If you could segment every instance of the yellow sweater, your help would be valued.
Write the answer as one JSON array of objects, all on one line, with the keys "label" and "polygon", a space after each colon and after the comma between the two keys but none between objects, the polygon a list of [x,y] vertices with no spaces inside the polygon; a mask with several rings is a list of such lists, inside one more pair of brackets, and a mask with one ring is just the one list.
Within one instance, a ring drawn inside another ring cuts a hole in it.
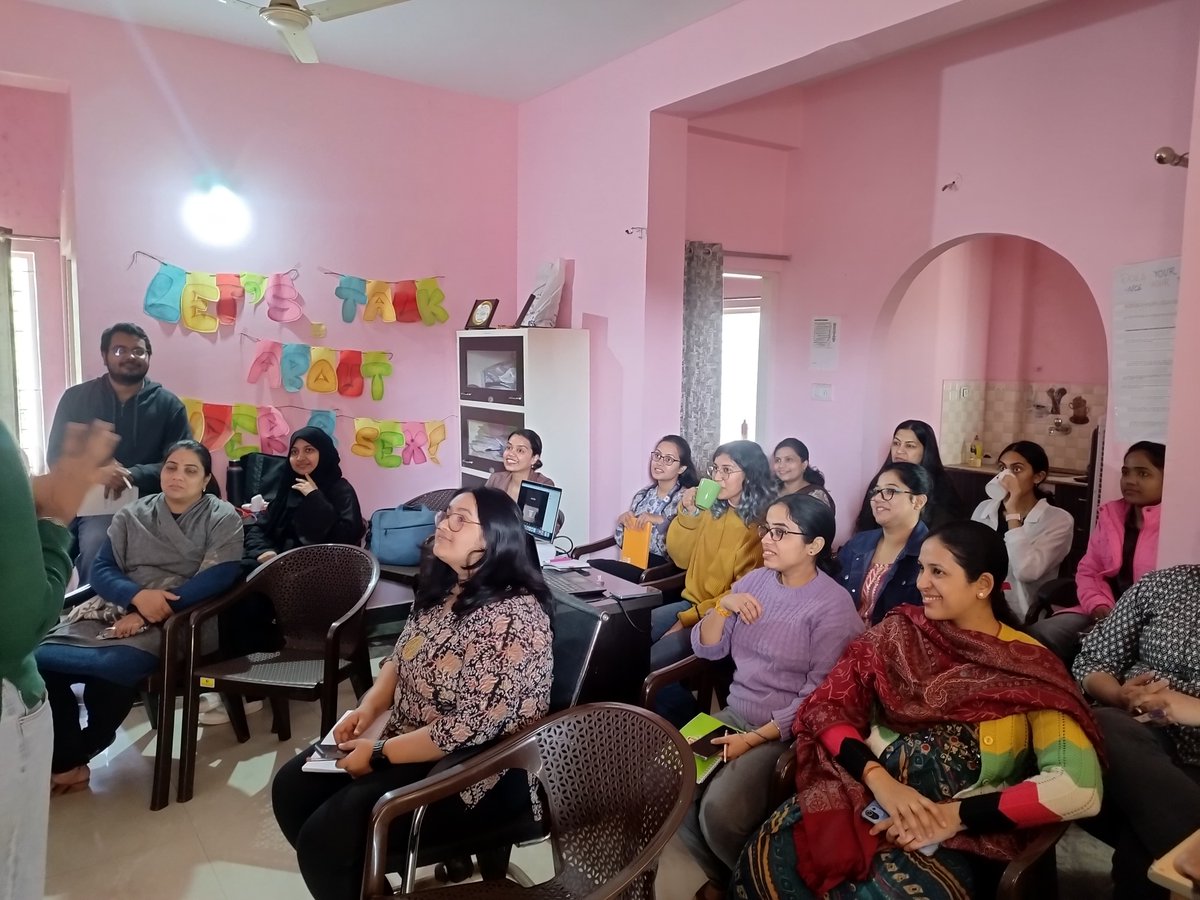
[{"label": "yellow sweater", "polygon": [[694,606],[678,614],[679,621],[686,626],[693,625],[727,593],[734,582],[751,571],[762,566],[761,544],[756,527],[744,524],[734,509],[730,508],[719,518],[714,518],[708,509],[695,516],[682,512],[675,517],[667,532],[666,545],[669,556],[676,565],[686,570],[685,585],[681,595]]}]

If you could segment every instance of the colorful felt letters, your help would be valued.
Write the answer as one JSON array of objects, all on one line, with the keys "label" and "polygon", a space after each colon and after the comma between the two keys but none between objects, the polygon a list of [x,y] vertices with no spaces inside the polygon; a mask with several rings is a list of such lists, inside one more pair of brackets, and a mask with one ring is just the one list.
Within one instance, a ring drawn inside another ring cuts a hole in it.
[{"label": "colorful felt letters", "polygon": [[231,325],[236,321],[241,303],[245,298],[246,292],[241,283],[240,276],[236,274],[216,274],[215,280],[219,293],[217,304],[217,318],[220,325]]},{"label": "colorful felt letters", "polygon": [[389,282],[372,280],[367,282],[366,287],[367,302],[363,317],[364,321],[375,321],[377,317],[386,323],[396,322],[396,312],[393,306]]},{"label": "colorful felt letters", "polygon": [[280,342],[272,340],[259,340],[256,345],[255,356],[248,371],[247,378],[248,383],[254,384],[265,375],[268,383],[272,388],[279,388],[281,384],[281,373],[280,369],[282,346]]},{"label": "colorful felt letters", "polygon": [[310,364],[312,348],[308,345],[288,343],[283,346],[281,361],[282,379],[282,385],[285,390],[295,393],[300,391],[305,382],[305,374],[308,370]]},{"label": "colorful felt letters", "polygon": [[337,358],[337,351],[332,348],[322,347],[312,347],[311,352],[311,362],[306,381],[308,390],[319,393],[335,393],[338,389],[338,381],[335,365]]},{"label": "colorful felt letters", "polygon": [[342,320],[347,323],[353,322],[357,313],[357,307],[367,305],[367,283],[365,279],[353,276],[341,276],[338,286],[335,290],[335,295],[342,300]]},{"label": "colorful felt letters", "polygon": [[289,426],[281,411],[272,406],[258,408],[257,425],[261,448],[263,453],[275,455],[287,455],[289,447],[288,439],[290,434]]},{"label": "colorful felt letters", "polygon": [[244,435],[258,435],[258,410],[254,405],[241,403],[233,405],[231,423],[232,433],[224,448],[227,457],[231,460],[238,460],[249,453],[259,451],[259,446],[255,444],[247,444],[243,442]]},{"label": "colorful felt letters", "polygon": [[303,299],[295,288],[292,274],[289,272],[270,275],[267,282],[265,298],[267,303],[267,314],[271,320],[282,323],[289,323],[300,319],[303,314]]},{"label": "colorful felt letters", "polygon": [[364,386],[362,367],[363,352],[356,350],[342,350],[339,354],[337,373],[339,394],[346,397],[356,397],[362,395]]},{"label": "colorful felt letters", "polygon": [[386,352],[378,351],[363,352],[363,360],[361,369],[363,377],[371,379],[371,397],[376,401],[382,400],[384,392],[383,378],[390,376],[393,372],[393,367]]},{"label": "colorful felt letters", "polygon": [[159,270],[151,281],[147,288],[144,300],[144,310],[146,314],[158,320],[173,323],[179,323],[181,308],[180,299],[186,279],[186,272],[179,267],[165,263],[160,263]]},{"label": "colorful felt letters", "polygon": [[218,319],[208,311],[208,305],[219,300],[220,293],[215,275],[202,273],[188,272],[183,286],[180,306],[183,324],[192,331],[211,334],[218,330]]}]

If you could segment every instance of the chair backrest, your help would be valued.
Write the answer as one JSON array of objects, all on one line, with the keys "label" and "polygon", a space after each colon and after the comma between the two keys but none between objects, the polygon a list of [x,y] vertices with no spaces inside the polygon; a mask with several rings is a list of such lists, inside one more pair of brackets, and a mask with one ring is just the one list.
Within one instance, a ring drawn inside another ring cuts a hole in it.
[{"label": "chair backrest", "polygon": [[319,544],[296,548],[271,559],[254,577],[255,588],[270,597],[287,646],[294,648],[322,649],[331,624],[345,615],[373,592],[379,577],[379,564],[373,555],[359,547],[337,544]]},{"label": "chair backrest", "polygon": [[[239,461],[242,473],[242,483],[237,486],[244,498],[243,503],[256,494],[260,494],[269,502],[275,499],[275,493],[282,480],[284,470],[290,466],[287,455],[281,456],[252,452],[242,457]],[[227,492],[232,501],[234,497],[234,490],[227,483]]]},{"label": "chair backrest", "polygon": [[435,490],[424,493],[407,501],[405,505],[420,505],[435,512],[446,511],[454,497],[463,492],[463,488],[459,487]]},{"label": "chair backrest", "polygon": [[[652,713],[630,706],[608,703],[579,706],[544,721],[534,732],[541,764],[537,774],[548,804],[556,862],[562,884],[573,896],[586,897],[609,887],[601,896],[616,896],[620,887],[612,879],[648,850],[661,849],[679,827],[691,803],[695,787],[695,760],[685,739],[664,720]],[[654,867],[652,860],[620,896],[653,899]]]},{"label": "chair backrest", "polygon": [[582,695],[601,628],[607,617],[587,603],[569,595],[553,594],[551,602],[554,667],[549,711],[555,712],[575,706]]}]

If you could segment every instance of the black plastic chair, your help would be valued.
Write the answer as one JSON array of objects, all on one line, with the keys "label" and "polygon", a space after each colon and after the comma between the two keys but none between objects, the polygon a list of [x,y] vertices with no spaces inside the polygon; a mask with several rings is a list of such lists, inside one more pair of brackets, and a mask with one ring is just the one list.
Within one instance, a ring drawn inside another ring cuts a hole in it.
[{"label": "black plastic chair", "polygon": [[[336,721],[338,683],[349,678],[360,697],[372,683],[364,626],[364,609],[379,579],[379,565],[372,553],[349,545],[324,544],[295,548],[269,560],[253,572],[239,589],[191,615],[192,660],[188,670],[178,800],[185,803],[193,794],[198,731],[199,695],[204,688],[221,694],[239,743],[250,738],[240,697],[247,694],[269,698],[275,720],[274,729],[282,742],[290,738],[289,700],[321,701],[321,735],[327,733]],[[201,623],[258,592],[270,598],[284,637],[284,648],[275,652],[257,653],[207,665],[197,665],[196,642]]]}]

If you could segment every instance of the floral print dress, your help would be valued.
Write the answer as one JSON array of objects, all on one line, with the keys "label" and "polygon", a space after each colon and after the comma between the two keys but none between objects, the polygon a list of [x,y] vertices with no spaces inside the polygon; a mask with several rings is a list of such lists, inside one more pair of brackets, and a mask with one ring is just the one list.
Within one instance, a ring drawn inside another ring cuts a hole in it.
[{"label": "floral print dress", "polygon": [[[392,713],[381,737],[385,739],[430,725],[430,739],[446,754],[519,731],[548,713],[553,669],[551,624],[547,613],[532,596],[524,595],[495,601],[459,617],[446,604],[422,610],[410,616],[391,657],[398,672]],[[460,796],[467,807],[475,806],[500,779],[502,773],[464,790]],[[531,775],[531,796],[537,810],[536,791]]]}]

